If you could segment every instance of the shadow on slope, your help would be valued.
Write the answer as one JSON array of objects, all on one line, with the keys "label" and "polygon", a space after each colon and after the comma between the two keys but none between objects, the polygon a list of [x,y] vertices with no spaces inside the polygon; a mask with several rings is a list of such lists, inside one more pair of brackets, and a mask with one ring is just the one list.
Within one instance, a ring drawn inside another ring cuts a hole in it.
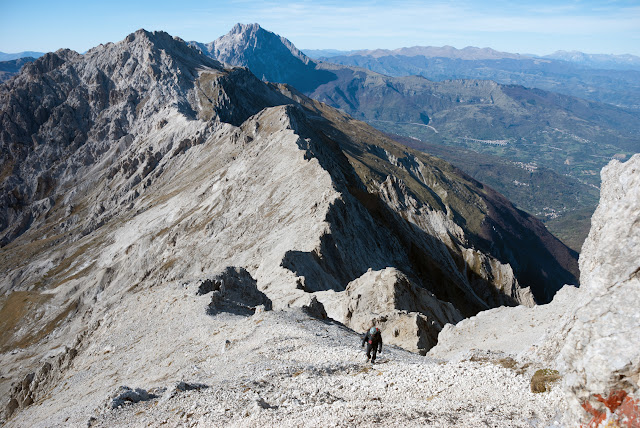
[{"label": "shadow on slope", "polygon": [[[337,183],[344,183],[344,203],[357,207],[340,215],[340,206],[334,206],[326,219],[332,226],[332,233],[344,229],[352,215],[364,208],[369,212],[370,224],[357,236],[351,236],[341,244],[339,237],[325,237],[314,254],[304,255],[291,251],[282,265],[303,276],[317,277],[320,271],[326,272],[332,286],[306,284],[312,291],[338,287],[343,290],[349,281],[358,277],[370,267],[379,268],[393,266],[419,278],[421,283],[443,300],[450,301],[467,313],[477,312],[487,305],[514,304],[512,299],[488,283],[495,278],[482,278],[467,268],[454,237],[450,237],[453,245],[448,245],[413,224],[401,214],[390,209],[380,198],[380,182],[384,181],[393,169],[378,157],[372,162],[363,160],[362,138],[380,147],[398,151],[399,146],[376,132],[365,129],[365,136],[353,131],[349,136],[339,128],[340,119],[332,116],[332,111],[324,111],[325,119],[297,113],[292,109],[292,120],[310,157],[316,157]],[[577,253],[570,250],[548,232],[539,221],[514,207],[501,195],[438,159],[420,157],[416,158],[433,163],[426,166],[437,171],[448,183],[435,183],[439,185],[452,186],[447,197],[448,209],[425,181],[410,173],[404,175],[409,194],[426,206],[441,210],[449,209],[470,242],[466,245],[490,255],[502,263],[511,265],[515,276],[522,287],[530,286],[538,304],[548,302],[559,288],[566,283],[577,283]],[[369,255],[365,263],[355,269],[336,259],[338,253],[349,254],[345,249],[353,246],[353,242],[359,240],[361,245],[364,240],[361,236],[373,237],[368,247]],[[471,284],[480,296],[475,304],[458,306],[463,294],[471,292]],[[308,108],[314,108],[314,104],[292,97]],[[442,260],[446,260],[451,266],[442,266]],[[355,125],[348,117],[342,121]],[[386,255],[375,260],[380,251]],[[452,291],[464,288],[462,294]],[[359,163],[364,170],[355,170]],[[347,194],[359,202],[350,201]],[[465,200],[474,195],[475,201]]]},{"label": "shadow on slope", "polygon": [[436,237],[431,235],[389,207],[378,194],[369,192],[342,149],[341,144],[348,141],[349,137],[333,128],[331,138],[322,129],[322,125],[315,121],[312,128],[296,108],[291,108],[290,112],[298,133],[302,137],[299,141],[309,153],[308,157],[316,158],[333,177],[335,183],[341,189],[343,197],[332,205],[326,219],[331,231],[323,235],[315,250],[309,252],[299,251],[288,251],[282,261],[282,266],[292,271],[301,278],[298,287],[310,292],[331,289],[342,291],[349,282],[361,276],[369,269],[381,270],[387,267],[395,267],[435,294],[439,299],[451,302],[468,316],[493,306],[518,304],[514,298],[490,284],[488,280],[467,268],[459,249],[448,246]]}]

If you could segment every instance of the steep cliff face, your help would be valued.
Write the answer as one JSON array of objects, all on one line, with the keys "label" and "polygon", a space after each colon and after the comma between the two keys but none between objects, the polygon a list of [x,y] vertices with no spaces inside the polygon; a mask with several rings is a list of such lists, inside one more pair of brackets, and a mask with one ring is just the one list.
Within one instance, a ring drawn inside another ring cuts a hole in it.
[{"label": "steep cliff face", "polygon": [[472,348],[495,352],[505,352],[519,359],[557,368],[563,376],[562,386],[570,407],[569,422],[573,424],[589,422],[591,427],[609,425],[636,426],[640,421],[639,386],[640,356],[640,319],[637,308],[640,303],[640,201],[640,155],[635,155],[627,163],[613,161],[601,172],[603,184],[600,203],[592,219],[592,227],[580,256],[581,288],[566,286],[556,295],[551,303],[533,308],[501,308],[483,312],[456,325],[445,326],[438,338],[438,344],[428,355],[444,358],[451,358]]},{"label": "steep cliff face", "polygon": [[635,426],[640,423],[640,314],[637,310],[640,306],[640,155],[636,155],[624,164],[614,160],[602,170],[601,200],[592,219],[592,226],[580,256],[581,280],[581,299],[567,322],[565,341],[557,339],[560,352],[558,359],[560,368],[566,373],[564,384],[576,419],[583,420],[590,418],[604,425],[609,422]]},{"label": "steep cliff face", "polygon": [[[65,348],[75,356],[91,345],[94,330],[107,334],[105,321],[113,317],[128,322],[118,303],[140,292],[150,293],[169,284],[197,282],[232,267],[243,272],[277,308],[307,305],[313,293],[331,292],[345,297],[350,284],[366,284],[372,294],[381,283],[368,280],[367,272],[395,268],[405,291],[426,301],[410,303],[406,298],[376,309],[377,319],[406,311],[416,318],[412,328],[398,328],[398,343],[409,343],[418,333],[421,341],[406,345],[425,352],[442,325],[493,306],[533,303],[529,287],[543,299],[569,271],[545,245],[544,229],[529,231],[529,219],[500,196],[442,161],[407,149],[366,125],[282,85],[265,84],[244,68],[226,68],[166,33],[138,31],[119,43],[100,46],[82,55],[67,50],[43,56],[2,88],[1,103],[3,171],[2,232],[4,237],[0,255],[2,303],[0,345],[3,369],[21,378],[40,369],[42,356]],[[14,389],[12,411],[30,403],[47,382],[55,382],[68,365],[64,356],[61,363]],[[532,265],[542,259],[543,267],[524,278],[522,265]],[[9,378],[0,381],[0,395],[8,398]],[[518,261],[519,248],[525,247],[528,254]]]}]

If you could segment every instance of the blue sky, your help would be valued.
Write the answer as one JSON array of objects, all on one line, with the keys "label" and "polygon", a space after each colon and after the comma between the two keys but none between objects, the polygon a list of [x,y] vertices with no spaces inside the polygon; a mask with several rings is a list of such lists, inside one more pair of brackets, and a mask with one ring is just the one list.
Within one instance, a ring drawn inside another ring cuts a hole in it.
[{"label": "blue sky", "polygon": [[414,0],[386,1],[283,0],[277,1],[234,0],[224,1],[160,0],[148,1],[121,0],[103,1],[0,0],[0,51],[10,53],[28,50],[49,51],[65,47],[82,52],[101,43],[120,41],[136,29],[163,30],[187,40],[209,42],[228,32],[235,23],[258,23],[267,29],[286,37],[301,49],[335,48],[341,50],[451,45],[458,48],[469,46],[488,47],[509,52],[547,54],[557,50],[577,50],[589,53],[629,53],[640,56],[640,0],[582,1],[578,0],[498,1],[465,0],[457,1],[418,1]]}]

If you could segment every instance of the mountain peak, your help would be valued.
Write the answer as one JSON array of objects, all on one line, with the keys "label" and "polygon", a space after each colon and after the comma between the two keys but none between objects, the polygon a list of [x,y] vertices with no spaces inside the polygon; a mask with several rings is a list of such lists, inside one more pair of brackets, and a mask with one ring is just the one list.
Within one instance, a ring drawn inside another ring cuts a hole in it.
[{"label": "mountain peak", "polygon": [[273,49],[278,53],[285,53],[285,48],[291,56],[292,55],[305,64],[312,62],[309,58],[296,48],[289,40],[263,28],[258,23],[247,24],[237,23],[230,32],[211,43],[217,52],[223,55],[237,54],[241,50],[248,50],[255,51],[264,49],[266,47]]},{"label": "mountain peak", "polygon": [[141,28],[130,34],[122,41],[127,44],[144,42],[159,43],[163,41],[173,40],[174,38],[167,33],[163,31],[149,31],[143,28]]},{"label": "mountain peak", "polygon": [[152,47],[171,51],[172,53],[177,52],[188,53],[189,56],[198,56],[201,54],[196,50],[188,46],[184,40],[176,36],[172,36],[164,31],[148,31],[142,28],[127,36],[123,41],[117,44],[130,45],[140,45],[146,47]]},{"label": "mountain peak", "polygon": [[240,23],[236,23],[232,29],[230,30],[229,34],[235,34],[251,32],[256,32],[260,30],[266,31],[257,23],[246,24]]},{"label": "mountain peak", "polygon": [[[107,61],[109,56],[135,57],[139,63],[148,64],[158,69],[154,74],[158,75],[160,69],[168,70],[173,69],[178,76],[184,72],[192,76],[198,68],[206,67],[217,69],[223,69],[222,65],[203,54],[198,50],[189,45],[179,37],[175,37],[163,31],[149,31],[141,28],[125,37],[122,41],[99,46],[90,50],[86,55],[97,58],[106,55],[102,60]],[[181,69],[180,73],[176,69]]]},{"label": "mountain peak", "polygon": [[289,40],[263,28],[258,23],[246,24],[238,23],[225,35],[207,44],[191,42],[190,45],[196,47],[210,57],[234,66],[248,67],[254,75],[263,80],[278,83],[288,83],[304,92],[311,90],[321,84],[336,79],[335,75],[326,71],[316,69],[316,63],[309,58],[294,46]]}]

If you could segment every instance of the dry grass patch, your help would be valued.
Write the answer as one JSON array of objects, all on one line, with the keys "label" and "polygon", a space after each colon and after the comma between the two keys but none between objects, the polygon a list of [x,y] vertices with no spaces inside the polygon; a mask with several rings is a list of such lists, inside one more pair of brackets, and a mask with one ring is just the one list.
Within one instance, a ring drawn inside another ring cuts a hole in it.
[{"label": "dry grass patch", "polygon": [[31,314],[38,308],[45,304],[53,296],[41,294],[37,292],[23,291],[16,291],[11,293],[3,303],[0,309],[0,349],[3,353],[9,350],[14,346],[8,346],[11,344],[14,332],[17,328],[19,323],[26,315]]},{"label": "dry grass patch", "polygon": [[[93,241],[90,241],[80,246],[72,255],[68,257],[63,259],[58,265],[50,270],[44,275],[43,280],[45,282],[55,277],[68,270],[71,266],[74,261],[86,252],[88,248],[94,245]],[[97,246],[101,245],[102,241],[95,244]]]},{"label": "dry grass patch", "polygon": [[530,386],[533,393],[539,393],[546,392],[550,388],[550,384],[558,381],[561,377],[557,370],[550,369],[541,369],[536,371],[531,380]]}]

